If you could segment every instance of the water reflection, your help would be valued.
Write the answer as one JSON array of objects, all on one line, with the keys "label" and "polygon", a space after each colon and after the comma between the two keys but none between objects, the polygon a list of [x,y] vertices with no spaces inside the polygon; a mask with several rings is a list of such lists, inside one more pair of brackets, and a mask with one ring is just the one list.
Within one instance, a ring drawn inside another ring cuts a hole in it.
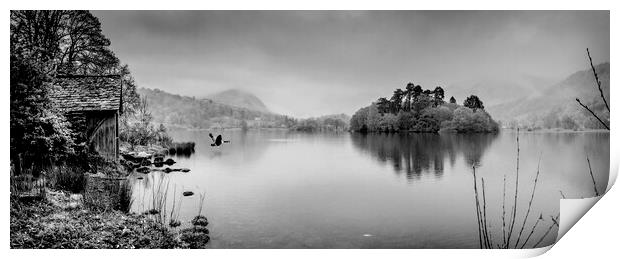
[{"label": "water reflection", "polygon": [[[215,160],[231,165],[242,164],[248,164],[260,160],[265,150],[271,145],[276,143],[268,140],[274,138],[278,138],[283,135],[284,131],[247,131],[237,130],[215,131],[190,130],[179,129],[175,131],[171,131],[171,136],[177,141],[190,141],[195,143],[195,153],[192,153],[193,159],[202,161]],[[220,135],[226,140],[231,142],[228,144],[217,146],[210,146],[214,142],[209,135],[209,132],[215,136]]]},{"label": "water reflection", "polygon": [[[174,157],[174,168],[190,168],[189,173],[153,171],[147,174],[134,174],[133,212],[140,213],[153,208],[153,200],[161,186],[168,186],[167,209],[177,200],[179,220],[188,226],[197,213],[199,206],[203,203],[212,236],[211,247],[219,248],[479,248],[471,165],[478,165],[477,176],[485,178],[488,220],[492,226],[501,226],[504,175],[509,183],[507,193],[513,193],[516,161],[516,132],[504,131],[497,135],[485,134],[470,135],[456,134],[348,134],[317,133],[313,134],[279,131],[235,131],[213,132],[231,140],[231,144],[213,148],[207,131],[178,130],[171,132],[175,141],[195,141],[195,153],[188,157]],[[520,154],[520,185],[519,209],[527,208],[530,194],[542,153],[540,178],[530,216],[543,214],[546,221],[541,223],[531,239],[537,241],[551,222],[548,217],[558,215],[560,190],[569,198],[590,197],[594,191],[585,156],[589,156],[599,190],[603,190],[608,179],[609,161],[609,134],[581,133],[551,133],[521,132],[519,136]],[[555,227],[540,245],[550,245],[555,239]],[[517,222],[523,222],[524,211],[518,211]],[[196,195],[186,197],[181,194],[190,190]],[[526,228],[528,232],[533,223],[529,219]],[[402,184],[402,180],[407,178],[412,185]],[[199,194],[204,194],[207,199],[201,202]]]},{"label": "water reflection", "polygon": [[457,157],[460,155],[464,157],[466,163],[470,166],[480,166],[482,157],[485,151],[495,139],[497,139],[498,134],[432,134],[434,133],[422,134],[419,133],[415,134],[351,134],[351,138],[354,146],[373,157],[382,163],[387,163],[391,164],[395,172],[400,173],[404,172],[408,180],[419,179],[425,172],[430,173],[439,178],[443,175],[444,169],[444,163],[447,158],[451,167],[454,167]]},{"label": "water reflection", "polygon": [[195,143],[193,142],[183,142],[181,143],[173,143],[171,147],[169,149],[169,154],[172,155],[179,157],[189,158],[195,151]]}]

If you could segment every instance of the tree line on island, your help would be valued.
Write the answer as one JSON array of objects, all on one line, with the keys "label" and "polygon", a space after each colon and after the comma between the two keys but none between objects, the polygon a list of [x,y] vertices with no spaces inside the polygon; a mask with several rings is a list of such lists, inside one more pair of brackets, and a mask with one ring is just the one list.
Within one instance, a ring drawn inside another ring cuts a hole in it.
[{"label": "tree line on island", "polygon": [[436,132],[443,131],[466,132],[498,132],[499,126],[484,109],[483,101],[474,94],[465,99],[462,106],[457,104],[455,98],[451,97],[448,103],[444,102],[445,94],[444,88],[437,86],[434,90],[424,89],[419,85],[408,83],[404,90],[399,88],[394,91],[390,99],[383,97],[366,107],[359,109],[352,117],[350,121],[350,130],[358,132]]}]

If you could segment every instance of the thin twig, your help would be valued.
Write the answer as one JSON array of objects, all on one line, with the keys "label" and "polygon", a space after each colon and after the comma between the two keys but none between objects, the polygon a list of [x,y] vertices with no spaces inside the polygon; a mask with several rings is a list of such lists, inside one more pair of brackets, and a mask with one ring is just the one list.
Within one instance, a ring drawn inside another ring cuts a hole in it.
[{"label": "thin twig", "polygon": [[[559,228],[559,225],[556,220],[552,217],[551,216],[552,222],[552,223],[549,227],[545,233],[533,247],[534,248],[538,246],[544,239],[552,229],[553,227],[557,225]],[[559,213],[557,217],[556,215],[556,218],[559,217]]]},{"label": "thin twig", "polygon": [[610,130],[609,126],[602,121],[590,108],[580,102],[579,98],[576,98],[576,100],[578,103],[580,105],[591,113],[607,130]]},{"label": "thin twig", "polygon": [[540,172],[540,163],[542,155],[542,153],[540,157],[539,155],[539,160],[538,164],[537,173],[535,179],[533,188],[527,211],[525,216],[515,244],[515,247],[518,246],[521,236],[526,224],[531,208],[535,193]]},{"label": "thin twig", "polygon": [[482,184],[483,205],[483,216],[484,222],[483,220],[484,232],[485,232],[488,246],[487,247],[491,248],[492,246],[492,240],[491,234],[488,230],[488,224],[486,212],[487,211],[486,206],[486,198],[485,185],[484,178],[481,178]]},{"label": "thin twig", "polygon": [[478,226],[478,230],[479,242],[480,248],[483,248],[483,236],[481,224],[480,208],[478,196],[477,183],[475,170],[475,166],[473,166],[473,171],[474,189],[476,208],[477,222]]},{"label": "thin twig", "polygon": [[590,63],[598,88],[599,91],[602,99],[608,111],[610,112],[610,108],[607,102],[602,89],[600,80],[599,79],[592,61],[592,59],[589,52],[589,50],[587,47],[587,52]]},{"label": "thin twig", "polygon": [[586,156],[588,164],[589,170],[592,180],[594,189],[596,196],[599,196],[599,192],[598,191],[596,182],[594,177],[593,174],[590,163],[589,157],[587,156]]},{"label": "thin twig", "polygon": [[170,215],[170,220],[173,220],[174,218],[175,209],[176,201],[176,183],[173,190],[173,202]]},{"label": "thin twig", "polygon": [[519,128],[517,128],[517,134],[516,138],[517,146],[517,156],[516,173],[515,188],[515,192],[513,210],[511,221],[507,238],[506,247],[509,247],[512,234],[514,228],[514,224],[516,220],[517,204],[518,191],[519,175],[519,160],[520,156],[519,135]]},{"label": "thin twig", "polygon": [[161,198],[163,205],[163,209],[161,214],[159,215],[163,215],[162,224],[165,224],[166,220],[167,202],[168,193],[170,181],[167,181],[166,188],[164,194],[165,195]]},{"label": "thin twig", "polygon": [[506,198],[506,174],[504,174],[503,183],[503,194],[502,213],[502,227],[503,245],[507,244],[506,243],[506,229],[505,218],[506,212],[505,208]]},{"label": "thin twig", "polygon": [[205,196],[204,192],[200,194],[200,203],[199,208],[198,215],[201,215],[204,202]]},{"label": "thin twig", "polygon": [[566,199],[566,197],[562,191],[560,189],[559,192],[563,199]]},{"label": "thin twig", "polygon": [[523,249],[529,240],[530,238],[533,234],[538,224],[542,219],[543,221],[542,212],[539,217],[533,226],[530,232],[524,242],[521,246],[520,249]]}]

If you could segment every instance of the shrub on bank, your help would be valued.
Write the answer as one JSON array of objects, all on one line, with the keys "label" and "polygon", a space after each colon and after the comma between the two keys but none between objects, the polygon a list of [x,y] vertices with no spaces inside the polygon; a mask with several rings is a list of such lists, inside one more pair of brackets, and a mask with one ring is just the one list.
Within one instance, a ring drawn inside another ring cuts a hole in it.
[{"label": "shrub on bank", "polygon": [[163,124],[160,124],[157,128],[153,124],[153,118],[148,108],[146,99],[142,99],[140,103],[136,106],[136,110],[131,114],[122,117],[120,128],[119,137],[120,140],[128,143],[133,146],[138,145],[150,145],[155,144],[167,147],[172,143],[172,138],[168,135],[167,130]]},{"label": "shrub on bank", "polygon": [[64,166],[53,166],[47,175],[48,180],[50,187],[55,189],[68,191],[74,193],[82,193],[85,189],[87,179],[83,171],[78,168],[74,167]]}]

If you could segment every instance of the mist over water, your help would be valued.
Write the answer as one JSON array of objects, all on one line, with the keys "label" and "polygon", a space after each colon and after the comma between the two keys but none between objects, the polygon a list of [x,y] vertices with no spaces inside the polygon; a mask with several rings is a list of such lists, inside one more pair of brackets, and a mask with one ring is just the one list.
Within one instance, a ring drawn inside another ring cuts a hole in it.
[{"label": "mist over water", "polygon": [[[183,191],[193,191],[196,195],[182,198],[180,219],[185,225],[197,214],[200,192],[205,194],[203,213],[208,217],[212,240],[208,246],[215,248],[478,248],[475,202],[474,197],[472,167],[476,167],[477,178],[485,178],[489,223],[492,233],[501,233],[503,180],[506,175],[507,195],[513,199],[517,149],[516,132],[506,131],[495,134],[381,134],[325,133],[310,134],[273,130],[265,131],[234,131],[216,132],[232,142],[219,148],[211,147],[208,131],[172,130],[174,140],[196,142],[196,152],[188,157],[175,157],[176,167],[192,169],[189,173],[152,172],[139,181],[134,174],[134,211],[139,212],[149,208],[149,195],[160,180],[170,182],[169,197],[176,196],[178,202]],[[540,133],[520,132],[520,168],[517,224],[523,221],[540,158],[540,177],[526,231],[541,214],[545,218],[527,246],[532,246],[552,222],[549,217],[559,213],[560,191],[569,198],[592,197],[594,191],[585,156],[590,158],[598,190],[605,190],[609,168],[609,133]],[[557,227],[539,245],[549,245],[555,238]]]}]

